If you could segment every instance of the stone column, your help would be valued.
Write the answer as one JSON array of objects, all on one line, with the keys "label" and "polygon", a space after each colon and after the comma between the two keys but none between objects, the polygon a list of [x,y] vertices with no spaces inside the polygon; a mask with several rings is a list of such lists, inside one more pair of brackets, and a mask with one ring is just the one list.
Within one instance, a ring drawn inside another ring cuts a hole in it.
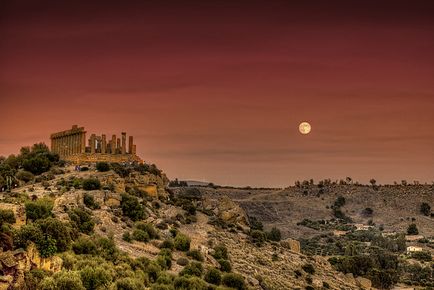
[{"label": "stone column", "polygon": [[111,146],[111,154],[115,154],[116,152],[116,135],[112,135]]},{"label": "stone column", "polygon": [[122,133],[122,146],[121,150],[122,154],[126,154],[126,132],[122,132],[121,135]]},{"label": "stone column", "polygon": [[107,143],[106,140],[106,135],[104,134],[102,134],[102,140],[101,153],[105,154],[106,152]]},{"label": "stone column", "polygon": [[95,152],[95,145],[96,135],[94,134],[92,134],[90,138],[90,149],[92,154],[96,153]]},{"label": "stone column", "polygon": [[81,135],[81,152],[79,153],[85,153],[86,145],[85,146],[86,140],[86,135],[84,131]]},{"label": "stone column", "polygon": [[119,138],[117,138],[116,149],[116,151],[120,150],[121,146],[121,139]]},{"label": "stone column", "polygon": [[136,146],[134,143],[132,150],[132,154],[135,155],[136,155]]},{"label": "stone column", "polygon": [[128,153],[131,154],[132,154],[133,144],[133,136],[129,136],[128,149]]}]

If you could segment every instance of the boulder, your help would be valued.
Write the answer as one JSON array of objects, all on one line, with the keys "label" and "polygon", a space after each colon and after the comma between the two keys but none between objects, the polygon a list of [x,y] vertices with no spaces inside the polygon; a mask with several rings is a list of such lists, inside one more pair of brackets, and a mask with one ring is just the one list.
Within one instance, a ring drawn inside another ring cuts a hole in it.
[{"label": "boulder", "polygon": [[372,285],[371,279],[370,281],[369,279],[362,277],[357,277],[356,280],[356,284],[362,288],[365,289],[371,289]]}]

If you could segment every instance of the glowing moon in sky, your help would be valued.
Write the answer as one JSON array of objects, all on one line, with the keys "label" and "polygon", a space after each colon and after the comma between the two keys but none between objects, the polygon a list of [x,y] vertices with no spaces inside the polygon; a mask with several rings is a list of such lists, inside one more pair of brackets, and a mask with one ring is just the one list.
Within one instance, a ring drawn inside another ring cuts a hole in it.
[{"label": "glowing moon in sky", "polygon": [[311,125],[307,122],[302,122],[299,126],[299,130],[301,134],[305,135],[310,133],[311,131]]}]

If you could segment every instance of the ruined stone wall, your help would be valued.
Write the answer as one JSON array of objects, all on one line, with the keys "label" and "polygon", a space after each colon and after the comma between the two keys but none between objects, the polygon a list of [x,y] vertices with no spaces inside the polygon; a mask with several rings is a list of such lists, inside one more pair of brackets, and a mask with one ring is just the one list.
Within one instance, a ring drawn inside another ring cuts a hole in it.
[{"label": "ruined stone wall", "polygon": [[62,159],[71,162],[75,164],[91,163],[100,162],[118,163],[129,162],[134,162],[143,163],[142,159],[136,155],[130,154],[123,154],[91,153],[80,153],[82,154],[77,154],[66,156]]}]

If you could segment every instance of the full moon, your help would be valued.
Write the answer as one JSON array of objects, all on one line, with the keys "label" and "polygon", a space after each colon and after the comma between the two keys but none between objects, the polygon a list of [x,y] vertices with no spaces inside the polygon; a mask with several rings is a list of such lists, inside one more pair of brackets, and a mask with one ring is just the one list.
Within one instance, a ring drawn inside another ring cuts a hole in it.
[{"label": "full moon", "polygon": [[310,133],[311,131],[311,125],[307,122],[302,122],[299,126],[299,130],[301,134],[305,135]]}]

